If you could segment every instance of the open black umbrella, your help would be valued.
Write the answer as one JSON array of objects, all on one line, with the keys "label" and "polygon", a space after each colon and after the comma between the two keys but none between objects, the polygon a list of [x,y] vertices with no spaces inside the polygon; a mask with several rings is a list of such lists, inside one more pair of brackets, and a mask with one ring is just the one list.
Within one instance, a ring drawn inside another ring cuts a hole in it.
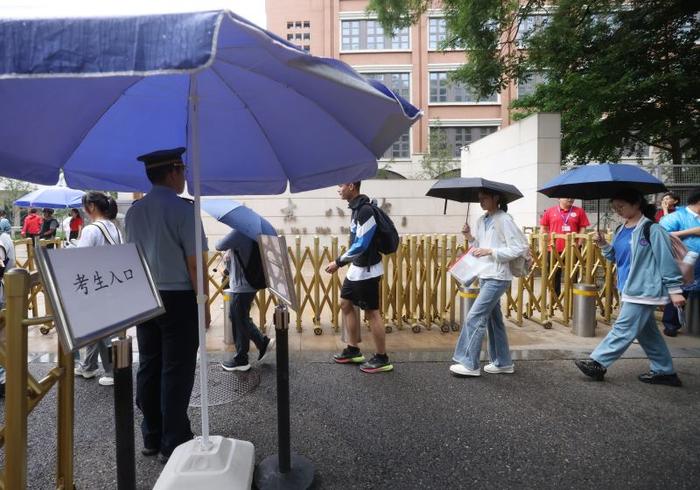
[{"label": "open black umbrella", "polygon": [[523,197],[523,195],[514,185],[488,180],[483,178],[473,177],[461,177],[437,181],[425,195],[445,199],[445,211],[446,213],[447,200],[470,203],[479,201],[478,194],[480,190],[494,191],[500,193],[506,203],[511,202]]}]

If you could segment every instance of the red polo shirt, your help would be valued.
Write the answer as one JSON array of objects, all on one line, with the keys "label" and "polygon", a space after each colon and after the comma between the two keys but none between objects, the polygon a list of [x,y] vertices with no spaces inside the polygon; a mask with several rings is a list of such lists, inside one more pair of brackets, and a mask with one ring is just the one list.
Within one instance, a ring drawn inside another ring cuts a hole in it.
[{"label": "red polo shirt", "polygon": [[[540,225],[547,227],[550,233],[564,234],[569,233],[577,233],[582,229],[590,225],[590,223],[585,212],[582,208],[573,205],[568,211],[564,211],[558,204],[546,210],[541,218]],[[563,251],[566,243],[564,239],[558,238],[556,241],[556,248],[559,253]]]}]

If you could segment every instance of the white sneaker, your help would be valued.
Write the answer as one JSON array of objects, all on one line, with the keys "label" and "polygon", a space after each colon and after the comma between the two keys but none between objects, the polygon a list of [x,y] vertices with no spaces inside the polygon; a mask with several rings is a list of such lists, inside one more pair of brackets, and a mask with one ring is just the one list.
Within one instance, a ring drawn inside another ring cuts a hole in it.
[{"label": "white sneaker", "polygon": [[103,386],[110,386],[114,385],[114,381],[113,377],[109,376],[103,376],[98,379],[98,383]]},{"label": "white sneaker", "polygon": [[451,365],[449,369],[453,374],[460,376],[468,376],[477,377],[481,375],[480,369],[470,369],[458,363],[454,363],[456,364]]},{"label": "white sneaker", "polygon": [[82,376],[83,378],[88,379],[92,378],[96,376],[98,371],[97,369],[93,370],[87,370],[82,367],[84,366],[79,365],[74,368],[74,374],[78,376]]},{"label": "white sneaker", "polygon": [[510,374],[514,373],[514,365],[501,367],[496,366],[494,363],[489,363],[484,367],[484,371],[488,373],[495,374]]}]

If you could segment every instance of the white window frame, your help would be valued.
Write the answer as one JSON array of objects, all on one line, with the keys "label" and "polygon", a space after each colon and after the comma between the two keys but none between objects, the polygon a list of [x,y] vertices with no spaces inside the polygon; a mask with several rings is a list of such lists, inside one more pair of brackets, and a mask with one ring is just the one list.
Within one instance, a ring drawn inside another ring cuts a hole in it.
[{"label": "white window frame", "polygon": [[408,26],[408,48],[392,49],[367,49],[351,50],[343,49],[343,40],[342,33],[343,21],[354,20],[365,21],[378,20],[377,15],[367,15],[367,13],[363,11],[343,11],[345,12],[340,12],[338,22],[338,39],[339,53],[344,54],[382,53],[408,53],[412,52],[412,28]]},{"label": "white window frame", "polygon": [[[428,135],[430,134],[430,130],[434,127],[439,128],[462,127],[483,127],[487,126],[491,127],[495,127],[497,132],[501,129],[502,123],[502,119],[429,119],[428,124]],[[461,157],[453,157],[453,160],[459,161]],[[460,147],[462,150],[465,146]]]},{"label": "white window frame", "polygon": [[456,71],[460,65],[448,64],[442,65],[432,64],[428,66],[428,76],[426,82],[426,100],[429,106],[492,106],[501,105],[501,96],[500,92],[496,92],[496,101],[483,101],[461,102],[432,102],[430,99],[430,77],[431,73],[438,73]]}]

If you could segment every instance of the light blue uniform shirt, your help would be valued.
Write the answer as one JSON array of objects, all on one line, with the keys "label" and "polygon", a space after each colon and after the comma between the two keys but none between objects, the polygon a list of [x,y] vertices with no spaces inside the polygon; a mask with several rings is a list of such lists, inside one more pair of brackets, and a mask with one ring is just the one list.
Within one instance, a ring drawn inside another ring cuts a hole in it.
[{"label": "light blue uniform shirt", "polygon": [[[194,290],[188,270],[186,257],[195,255],[195,220],[193,204],[178,197],[174,190],[164,186],[154,185],[151,191],[142,199],[134,203],[128,211],[125,219],[127,242],[138,244],[143,250],[158,289],[164,291],[173,291]],[[203,252],[208,250],[206,239],[202,228],[202,242]]]},{"label": "light blue uniform shirt", "polygon": [[[680,207],[674,212],[667,215],[662,218],[659,223],[665,229],[669,232],[681,231],[700,226],[700,217],[695,213],[686,207]],[[700,253],[700,236],[694,235],[681,238],[687,249],[695,252]],[[685,288],[687,290],[700,290],[700,259],[696,261],[694,275],[695,280],[693,284]]]}]

